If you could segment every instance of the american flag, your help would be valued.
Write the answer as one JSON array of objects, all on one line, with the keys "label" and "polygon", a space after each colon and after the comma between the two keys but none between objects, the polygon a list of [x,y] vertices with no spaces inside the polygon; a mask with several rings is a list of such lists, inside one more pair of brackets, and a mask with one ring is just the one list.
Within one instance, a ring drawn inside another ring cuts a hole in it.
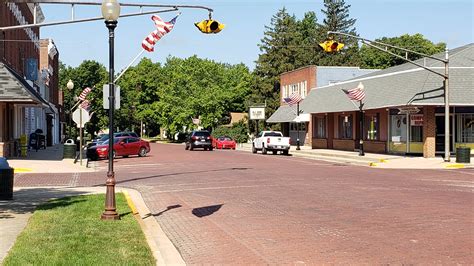
[{"label": "american flag", "polygon": [[85,100],[80,104],[80,108],[85,109],[83,110],[89,111],[91,107],[90,105],[90,101],[86,100]]},{"label": "american flag", "polygon": [[289,96],[290,97],[284,98],[284,102],[285,102],[289,105],[291,106],[300,102],[301,100],[302,102],[302,99],[299,93],[293,93]]},{"label": "american flag", "polygon": [[153,52],[155,43],[161,39],[164,35],[168,33],[173,29],[174,25],[176,22],[176,20],[180,14],[178,14],[178,15],[168,22],[164,22],[159,16],[152,16],[152,20],[153,20],[157,29],[152,32],[142,41],[142,45],[143,49],[149,52]]},{"label": "american flag", "polygon": [[89,87],[88,87],[84,88],[84,89],[79,96],[79,99],[82,101],[84,101],[86,97],[88,94],[89,93],[90,93],[92,89]]},{"label": "american flag", "polygon": [[360,82],[358,86],[355,88],[347,90],[343,90],[349,98],[351,100],[358,101],[362,101],[365,97],[365,93],[363,84]]}]

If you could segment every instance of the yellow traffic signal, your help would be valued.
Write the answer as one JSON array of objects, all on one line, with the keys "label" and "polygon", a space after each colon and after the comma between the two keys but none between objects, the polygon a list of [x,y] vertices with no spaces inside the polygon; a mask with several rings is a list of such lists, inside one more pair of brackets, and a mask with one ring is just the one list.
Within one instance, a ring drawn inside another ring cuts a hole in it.
[{"label": "yellow traffic signal", "polygon": [[324,51],[329,53],[333,52],[337,52],[341,50],[344,46],[344,44],[339,42],[337,42],[333,40],[328,40],[322,43],[319,43],[319,45]]},{"label": "yellow traffic signal", "polygon": [[222,24],[215,20],[209,19],[208,20],[204,20],[199,22],[196,22],[195,25],[202,33],[210,34],[211,33],[217,33],[221,31],[225,26],[226,25]]}]

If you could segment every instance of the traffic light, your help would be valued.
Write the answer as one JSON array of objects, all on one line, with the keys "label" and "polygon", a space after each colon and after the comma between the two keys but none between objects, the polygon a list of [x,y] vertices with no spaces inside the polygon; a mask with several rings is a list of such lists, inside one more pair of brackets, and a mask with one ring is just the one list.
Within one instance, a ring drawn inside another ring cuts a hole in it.
[{"label": "traffic light", "polygon": [[204,20],[199,22],[196,22],[195,25],[202,33],[210,34],[211,33],[217,33],[221,31],[225,26],[226,25],[222,24],[215,20],[209,19],[208,20]]},{"label": "traffic light", "polygon": [[333,52],[337,52],[341,50],[344,46],[344,44],[339,42],[337,42],[333,40],[328,40],[322,43],[319,43],[319,45],[324,51],[329,53]]}]

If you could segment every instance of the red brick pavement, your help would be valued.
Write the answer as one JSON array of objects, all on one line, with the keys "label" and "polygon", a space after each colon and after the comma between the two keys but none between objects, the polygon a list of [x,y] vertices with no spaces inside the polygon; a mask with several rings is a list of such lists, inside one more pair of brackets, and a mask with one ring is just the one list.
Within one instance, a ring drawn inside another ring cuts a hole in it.
[{"label": "red brick pavement", "polygon": [[[152,144],[152,156],[145,158],[116,159],[116,173],[118,185],[135,188],[139,190],[152,213],[188,264],[294,264],[298,263],[315,264],[325,263],[378,264],[382,263],[411,264],[471,264],[474,260],[474,227],[473,202],[474,170],[394,170],[352,166],[282,156],[264,155],[232,151],[184,151],[184,146]],[[81,186],[101,185],[105,182],[106,161],[101,161],[99,165],[103,172],[60,175],[23,174],[16,177],[15,186],[48,185]]]}]

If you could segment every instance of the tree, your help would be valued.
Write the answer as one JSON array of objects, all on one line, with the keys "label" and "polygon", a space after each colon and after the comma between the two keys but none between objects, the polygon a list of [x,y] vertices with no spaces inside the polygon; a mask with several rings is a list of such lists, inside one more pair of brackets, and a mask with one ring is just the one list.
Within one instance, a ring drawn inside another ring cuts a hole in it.
[{"label": "tree", "polygon": [[[108,75],[104,66],[95,61],[89,60],[84,60],[78,67],[74,68],[60,63],[59,72],[59,87],[63,88],[64,96],[64,109],[70,120],[71,114],[77,107],[73,108],[77,101],[74,98],[79,96],[83,89],[87,87],[93,88],[93,89],[86,98],[91,102],[91,113],[94,112],[91,121],[84,126],[88,132],[93,133],[106,126],[108,121],[106,112],[102,109],[102,86],[108,81]],[[77,135],[76,126],[71,120],[65,132],[70,132],[75,135]],[[71,90],[67,90],[67,81],[72,80],[74,84],[74,88]]]},{"label": "tree", "polygon": [[[323,24],[319,25],[321,30],[324,32],[333,31],[345,33],[353,35],[358,35],[354,26],[356,19],[350,18],[349,15],[349,11],[350,5],[346,5],[345,0],[324,0],[324,7],[326,8],[321,10],[325,17],[323,21]],[[357,39],[352,38],[339,35],[330,36],[339,42],[344,43],[345,47],[341,52],[334,54],[325,54],[319,63],[320,65],[333,66],[358,66],[360,62],[359,53],[359,48]]]},{"label": "tree", "polygon": [[155,64],[145,58],[135,67],[131,67],[120,82],[127,94],[124,105],[135,106],[135,111],[131,113],[126,107],[122,120],[130,125],[130,116],[137,120],[142,120],[146,122],[147,128],[151,128],[154,134],[158,134],[160,127],[166,129],[170,137],[179,132],[193,127],[192,118],[200,118],[202,127],[216,127],[230,111],[244,111],[246,102],[250,89],[251,74],[243,64],[231,65],[218,63],[193,56],[186,59],[182,59],[174,57],[169,57],[164,65]]},{"label": "tree", "polygon": [[[417,33],[413,35],[406,34],[399,37],[383,37],[375,40],[387,44],[404,48],[429,55],[439,53],[444,51],[446,47],[446,43],[440,43],[436,44],[424,38],[422,34]],[[360,50],[361,60],[361,67],[366,68],[380,68],[382,69],[405,63],[406,61],[367,45],[363,45]],[[408,53],[408,60],[414,60],[424,57],[413,53]],[[405,52],[395,49],[389,48],[389,51],[402,56],[405,56]]]}]

